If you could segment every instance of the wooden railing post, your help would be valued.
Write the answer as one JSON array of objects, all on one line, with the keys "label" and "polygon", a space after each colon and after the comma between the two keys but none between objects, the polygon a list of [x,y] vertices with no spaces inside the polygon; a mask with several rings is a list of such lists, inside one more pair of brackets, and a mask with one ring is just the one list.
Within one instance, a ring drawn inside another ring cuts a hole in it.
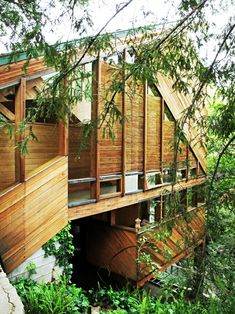
[{"label": "wooden railing post", "polygon": [[[91,140],[91,153],[90,176],[96,178],[96,180],[91,189],[92,197],[99,201],[100,195],[100,163],[99,140],[99,131],[97,127]],[[92,121],[97,121],[97,119],[99,115],[99,103],[101,83],[101,66],[100,57],[98,56],[97,60],[93,62],[92,67],[92,104],[91,115]]]},{"label": "wooden railing post", "polygon": [[148,85],[147,81],[145,81],[144,86],[143,100],[144,102],[144,120],[143,144],[143,165],[144,183],[143,190],[146,191],[147,187],[146,169],[147,155],[147,148],[148,150],[147,143],[147,101]]},{"label": "wooden railing post", "polygon": [[[122,76],[123,74],[122,80],[123,78],[124,89],[122,93],[122,114],[124,119],[122,125],[122,188],[121,186],[122,196],[126,195],[125,194],[125,189],[126,165],[126,120],[125,122],[126,114],[126,92],[125,85],[126,87],[125,76],[125,70],[123,70]],[[126,62],[126,56],[127,52],[125,48],[123,51],[123,62]]]},{"label": "wooden railing post", "polygon": [[[58,125],[58,129],[59,147],[59,153],[58,151],[59,156],[68,156],[69,136],[69,121],[68,116],[65,116],[64,119],[60,119]],[[63,82],[63,83],[66,87],[68,84],[68,82],[66,78]]]},{"label": "wooden railing post", "polygon": [[64,120],[60,119],[59,124],[59,155],[62,156],[68,156],[68,139],[69,133],[68,135],[69,129],[69,122],[67,118],[66,120],[68,121],[62,121]]},{"label": "wooden railing post", "polygon": [[163,167],[164,169],[163,164],[163,129],[164,113],[164,102],[165,104],[163,97],[161,97],[161,101],[160,116],[160,166],[161,176],[163,180]]},{"label": "wooden railing post", "polygon": [[[19,87],[18,88],[16,92],[15,103],[15,144],[21,143],[23,141],[25,134],[23,133],[19,134],[19,123],[25,119],[26,101],[26,80],[25,78],[21,78]],[[15,178],[16,182],[24,182],[25,180],[25,175],[26,171],[25,166],[25,156],[22,155],[20,147],[15,148]]]}]

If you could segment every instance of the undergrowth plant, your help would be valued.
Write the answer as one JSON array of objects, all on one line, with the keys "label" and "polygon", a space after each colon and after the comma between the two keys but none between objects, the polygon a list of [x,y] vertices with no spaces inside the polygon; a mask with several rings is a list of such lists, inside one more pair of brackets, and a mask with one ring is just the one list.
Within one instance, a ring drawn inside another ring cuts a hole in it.
[{"label": "undergrowth plant", "polygon": [[73,236],[70,231],[71,229],[71,225],[70,223],[65,227],[51,239],[42,247],[45,252],[45,257],[51,256],[51,255],[55,256],[57,265],[63,268],[63,275],[65,275],[66,280],[70,281],[72,273],[72,265],[69,261],[73,256],[75,248],[73,244]]}]

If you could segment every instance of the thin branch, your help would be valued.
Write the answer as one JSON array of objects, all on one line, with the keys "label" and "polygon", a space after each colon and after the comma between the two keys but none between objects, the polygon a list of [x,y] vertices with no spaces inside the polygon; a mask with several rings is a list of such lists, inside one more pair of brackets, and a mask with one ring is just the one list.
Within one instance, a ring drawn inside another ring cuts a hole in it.
[{"label": "thin branch", "polygon": [[214,169],[212,178],[210,183],[210,187],[208,201],[208,205],[210,202],[211,194],[212,188],[213,190],[213,185],[215,178],[220,162],[221,159],[228,148],[232,143],[235,139],[235,134],[227,143],[224,147],[220,153],[216,163],[215,169]]},{"label": "thin branch", "polygon": [[100,35],[112,20],[121,12],[128,6],[129,6],[132,1],[133,3],[133,0],[130,0],[127,2],[115,12],[115,13],[105,24],[91,40],[86,48],[83,52],[81,56],[75,64],[70,68],[60,75],[58,79],[55,81],[55,85],[56,87],[58,83],[75,69],[81,62],[84,57]]}]

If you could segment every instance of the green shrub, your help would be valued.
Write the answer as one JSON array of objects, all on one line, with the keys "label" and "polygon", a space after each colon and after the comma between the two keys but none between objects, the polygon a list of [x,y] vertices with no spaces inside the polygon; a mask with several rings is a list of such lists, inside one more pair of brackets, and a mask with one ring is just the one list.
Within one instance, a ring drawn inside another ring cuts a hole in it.
[{"label": "green shrub", "polygon": [[15,285],[16,288],[24,304],[26,313],[35,314],[73,314],[86,313],[89,306],[89,302],[87,298],[84,294],[81,288],[77,288],[74,284],[68,284],[64,277],[59,280],[51,283],[36,283],[30,279],[26,279],[21,278]]}]

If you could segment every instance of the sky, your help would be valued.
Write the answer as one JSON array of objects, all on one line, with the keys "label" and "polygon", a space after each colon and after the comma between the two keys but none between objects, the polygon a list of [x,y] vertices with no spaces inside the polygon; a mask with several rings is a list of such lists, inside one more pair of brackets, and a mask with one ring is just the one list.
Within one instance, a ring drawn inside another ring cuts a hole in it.
[{"label": "sky", "polygon": [[[135,27],[153,24],[164,24],[165,21],[172,22],[176,21],[178,18],[176,14],[180,0],[133,0],[131,4],[126,8],[111,21],[106,28],[105,31],[109,32],[110,31],[123,30]],[[118,5],[121,5],[129,0],[90,0],[89,5],[85,8],[89,14],[94,24],[92,28],[88,27],[87,33],[83,33],[82,37],[96,34],[115,13]],[[216,9],[212,12],[209,5],[207,10],[209,19],[213,25],[213,31],[221,32],[224,26],[224,23],[228,21],[229,17],[235,18],[235,5],[233,0],[213,0],[213,4],[217,4]],[[65,15],[63,21],[57,24],[52,27],[48,25],[45,29],[45,37],[48,42],[52,44],[59,40],[64,41],[76,39],[82,36],[72,31],[69,18]],[[210,58],[213,54],[215,44],[212,40],[208,46],[203,48],[202,52],[205,58]],[[54,0],[57,6],[49,11],[50,17],[54,18],[58,17],[63,9],[58,1]],[[44,8],[48,8],[48,3],[52,0],[41,0],[40,3]],[[229,11],[221,13],[223,7],[228,4],[232,7]],[[83,15],[83,10],[75,10],[75,16],[78,17]],[[0,41],[0,52],[3,53],[7,51]]]}]

